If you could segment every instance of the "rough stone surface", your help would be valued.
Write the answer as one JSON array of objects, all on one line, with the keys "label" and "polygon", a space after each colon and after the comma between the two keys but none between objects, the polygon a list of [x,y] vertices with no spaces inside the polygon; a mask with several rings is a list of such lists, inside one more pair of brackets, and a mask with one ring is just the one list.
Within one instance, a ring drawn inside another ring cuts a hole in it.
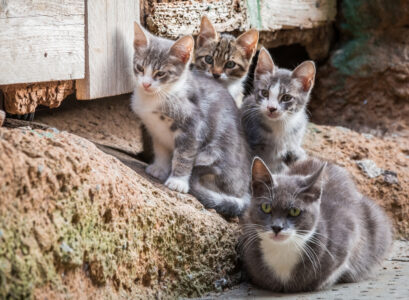
[{"label": "rough stone surface", "polygon": [[0,87],[4,94],[5,110],[11,114],[25,114],[34,112],[38,105],[43,105],[52,108],[58,107],[66,97],[74,92],[74,81],[50,81],[52,82],[47,82],[28,84],[19,84]]},{"label": "rough stone surface", "polygon": [[370,178],[374,178],[381,175],[383,172],[383,170],[376,165],[373,161],[368,159],[363,159],[365,160],[357,160],[356,163],[361,170]]},{"label": "rough stone surface", "polygon": [[341,39],[339,46],[332,54],[327,64],[318,70],[317,83],[314,91],[310,108],[314,122],[321,124],[340,125],[362,132],[372,133],[377,135],[394,134],[409,137],[409,72],[409,2],[405,0],[398,0],[394,1],[384,0],[375,1],[371,0],[342,0],[339,6],[340,17],[338,23]]},{"label": "rough stone surface", "polygon": [[6,115],[4,111],[0,109],[0,127],[3,125]]},{"label": "rough stone surface", "polygon": [[87,140],[74,135],[56,130],[32,130],[28,127],[17,129],[4,128],[0,129],[0,237],[0,299],[46,298],[53,299],[121,299],[155,297],[195,296],[214,289],[214,283],[222,278],[234,283],[230,275],[235,267],[236,222],[229,223],[216,213],[205,210],[199,202],[190,196],[177,194],[144,177],[139,164],[135,166],[139,174],[112,157],[103,153]]}]

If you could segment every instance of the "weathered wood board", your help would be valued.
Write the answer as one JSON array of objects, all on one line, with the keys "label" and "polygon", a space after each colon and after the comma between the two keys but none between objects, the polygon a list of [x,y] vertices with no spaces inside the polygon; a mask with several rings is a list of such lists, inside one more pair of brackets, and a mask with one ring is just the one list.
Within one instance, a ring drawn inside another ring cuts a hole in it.
[{"label": "weathered wood board", "polygon": [[336,14],[336,0],[251,0],[247,0],[249,20],[251,26],[262,31],[274,31],[282,29],[294,29],[292,28],[308,29],[324,25],[335,20]]},{"label": "weathered wood board", "polygon": [[84,77],[84,47],[85,41],[84,18],[84,0],[0,0],[0,85],[61,80],[70,80]]},{"label": "weathered wood board", "polygon": [[140,9],[139,0],[123,0],[119,1],[105,0],[87,0],[87,9],[86,34],[87,38],[86,51],[86,75],[85,79],[76,81],[76,95],[78,100],[85,100],[117,95],[127,93],[133,91],[133,74],[132,70],[133,40],[133,21],[139,21]]}]

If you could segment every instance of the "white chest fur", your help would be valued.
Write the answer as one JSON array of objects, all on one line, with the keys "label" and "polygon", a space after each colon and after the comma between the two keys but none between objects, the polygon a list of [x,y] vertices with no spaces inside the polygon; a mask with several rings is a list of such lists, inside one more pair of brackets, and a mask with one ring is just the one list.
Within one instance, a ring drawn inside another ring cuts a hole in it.
[{"label": "white chest fur", "polygon": [[282,243],[274,242],[271,239],[267,234],[261,234],[260,237],[261,237],[260,246],[262,253],[262,258],[264,262],[277,277],[279,279],[284,283],[288,281],[291,277],[292,272],[294,268],[297,264],[301,258],[302,253],[299,246],[294,242],[290,241]]}]

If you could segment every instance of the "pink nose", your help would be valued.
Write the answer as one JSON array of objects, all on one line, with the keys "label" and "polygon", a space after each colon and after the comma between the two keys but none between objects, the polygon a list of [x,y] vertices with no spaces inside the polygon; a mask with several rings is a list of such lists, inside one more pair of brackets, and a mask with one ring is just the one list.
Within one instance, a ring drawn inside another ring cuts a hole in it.
[{"label": "pink nose", "polygon": [[275,112],[277,109],[278,108],[274,107],[269,106],[268,108],[267,106],[268,111],[271,113]]},{"label": "pink nose", "polygon": [[151,83],[147,83],[146,82],[142,83],[142,84],[145,89],[148,89],[151,85]]}]

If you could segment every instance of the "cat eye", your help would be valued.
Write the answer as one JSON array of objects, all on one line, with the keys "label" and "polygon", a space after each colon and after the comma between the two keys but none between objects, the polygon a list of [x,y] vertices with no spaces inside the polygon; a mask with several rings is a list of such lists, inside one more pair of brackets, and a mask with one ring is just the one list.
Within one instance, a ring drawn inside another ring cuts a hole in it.
[{"label": "cat eye", "polygon": [[206,56],[205,57],[205,62],[208,64],[212,64],[213,63],[213,59],[212,56],[208,55]]},{"label": "cat eye", "polygon": [[233,61],[228,61],[225,65],[226,68],[234,68],[236,65],[237,64]]},{"label": "cat eye", "polygon": [[158,78],[163,77],[165,74],[166,73],[162,71],[158,71],[155,73],[155,77]]},{"label": "cat eye", "polygon": [[269,97],[269,91],[265,89],[263,90],[261,90],[261,95],[266,98]]},{"label": "cat eye", "polygon": [[292,217],[296,217],[300,215],[301,211],[299,208],[291,208],[289,211],[289,215]]},{"label": "cat eye", "polygon": [[137,64],[136,67],[137,71],[141,72],[142,74],[144,71],[144,69],[141,65]]},{"label": "cat eye", "polygon": [[270,203],[264,202],[266,203],[262,203],[261,206],[262,211],[267,214],[271,212],[272,211],[272,207]]},{"label": "cat eye", "polygon": [[281,98],[281,101],[284,102],[288,102],[292,100],[293,98],[292,96],[288,94],[284,94]]}]

